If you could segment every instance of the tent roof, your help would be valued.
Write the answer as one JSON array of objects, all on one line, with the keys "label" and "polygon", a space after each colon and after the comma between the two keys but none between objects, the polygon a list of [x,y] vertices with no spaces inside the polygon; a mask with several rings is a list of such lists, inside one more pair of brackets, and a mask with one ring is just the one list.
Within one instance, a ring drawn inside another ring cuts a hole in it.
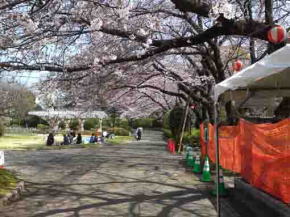
[{"label": "tent roof", "polygon": [[27,114],[47,118],[69,118],[67,119],[76,118],[98,118],[102,119],[107,117],[107,114],[103,111],[80,111],[62,110],[48,110],[44,111],[31,111]]},{"label": "tent roof", "polygon": [[290,96],[290,44],[288,44],[275,52],[252,65],[237,73],[225,80],[215,85],[215,100],[217,102],[222,95],[233,97],[235,94],[237,98],[241,94],[245,96],[246,93],[253,92],[264,92],[268,97],[270,96],[274,97],[287,95]]}]

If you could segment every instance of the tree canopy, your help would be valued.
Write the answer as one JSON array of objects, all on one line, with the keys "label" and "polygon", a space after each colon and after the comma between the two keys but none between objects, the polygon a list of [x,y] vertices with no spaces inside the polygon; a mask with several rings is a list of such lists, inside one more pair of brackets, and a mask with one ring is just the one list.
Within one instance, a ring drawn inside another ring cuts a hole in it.
[{"label": "tree canopy", "polygon": [[289,4],[286,0],[278,1],[268,0],[260,1],[246,0],[222,1],[177,0],[61,0],[16,0],[0,2],[0,71],[46,71],[50,74],[42,85],[43,90],[57,89],[65,93],[66,100],[75,106],[86,106],[91,108],[117,106],[128,116],[146,115],[159,109],[164,110],[172,108],[177,101],[187,101],[188,97],[210,116],[212,105],[211,96],[211,89],[214,84],[223,80],[232,74],[231,63],[238,58],[243,60],[245,64],[253,63],[275,49],[273,45],[268,45],[267,36],[267,31],[277,23],[289,27]]}]

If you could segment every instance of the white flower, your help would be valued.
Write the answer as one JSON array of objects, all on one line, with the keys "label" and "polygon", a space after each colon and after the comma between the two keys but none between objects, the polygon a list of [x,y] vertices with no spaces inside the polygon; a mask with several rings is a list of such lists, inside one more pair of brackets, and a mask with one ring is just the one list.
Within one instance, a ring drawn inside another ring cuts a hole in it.
[{"label": "white flower", "polygon": [[137,37],[133,34],[129,35],[129,37],[131,40],[135,40],[136,38]]},{"label": "white flower", "polygon": [[129,17],[129,8],[122,8],[124,9],[119,9],[118,12],[120,19],[125,19],[126,21]]},{"label": "white flower", "polygon": [[100,59],[96,57],[94,60],[94,64],[93,62],[94,65],[98,65],[100,61]]},{"label": "white flower", "polygon": [[212,3],[212,7],[209,16],[214,19],[215,19],[221,14],[223,14],[225,18],[229,19],[233,19],[234,18],[236,14],[236,10],[234,9],[234,5],[231,4],[227,1],[229,0],[218,0]]},{"label": "white flower", "polygon": [[141,28],[138,32],[141,36],[145,36],[147,34],[145,30]]},{"label": "white flower", "polygon": [[147,39],[146,42],[146,44],[151,45],[152,43],[152,39]]},{"label": "white flower", "polygon": [[116,60],[117,58],[117,56],[115,55],[111,55],[109,58],[112,60]]},{"label": "white flower", "polygon": [[143,54],[144,55],[146,52],[147,51],[143,49],[141,50],[137,50],[136,53],[137,58],[141,58]]},{"label": "white flower", "polygon": [[96,30],[100,30],[101,29],[103,25],[103,21],[101,19],[97,18],[91,21],[91,29]]},{"label": "white flower", "polygon": [[118,70],[117,70],[113,73],[116,75],[120,77],[124,76],[123,75],[122,71]]}]

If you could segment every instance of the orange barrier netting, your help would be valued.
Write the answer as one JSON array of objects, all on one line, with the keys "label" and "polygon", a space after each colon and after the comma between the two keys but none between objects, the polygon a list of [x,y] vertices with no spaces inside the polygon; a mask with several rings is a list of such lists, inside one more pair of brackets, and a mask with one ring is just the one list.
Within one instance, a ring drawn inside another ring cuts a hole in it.
[{"label": "orange barrier netting", "polygon": [[[263,190],[287,203],[290,203],[290,119],[287,119],[274,124],[254,124],[241,119],[240,122],[237,126],[226,126],[220,127],[219,132],[220,158],[220,163],[224,168],[232,171],[241,173],[241,176],[252,185]],[[208,127],[209,136],[208,149],[208,154],[211,160],[215,163],[214,126],[209,124]],[[201,144],[204,151],[206,144],[203,139]]]}]

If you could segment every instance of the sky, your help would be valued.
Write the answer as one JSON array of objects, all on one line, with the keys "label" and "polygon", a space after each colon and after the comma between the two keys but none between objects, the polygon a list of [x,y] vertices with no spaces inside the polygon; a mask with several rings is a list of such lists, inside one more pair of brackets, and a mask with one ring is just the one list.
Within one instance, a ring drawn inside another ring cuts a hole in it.
[{"label": "sky", "polygon": [[8,72],[2,72],[1,75],[2,80],[7,81],[12,81],[20,83],[29,88],[32,88],[47,76],[47,72]]}]

